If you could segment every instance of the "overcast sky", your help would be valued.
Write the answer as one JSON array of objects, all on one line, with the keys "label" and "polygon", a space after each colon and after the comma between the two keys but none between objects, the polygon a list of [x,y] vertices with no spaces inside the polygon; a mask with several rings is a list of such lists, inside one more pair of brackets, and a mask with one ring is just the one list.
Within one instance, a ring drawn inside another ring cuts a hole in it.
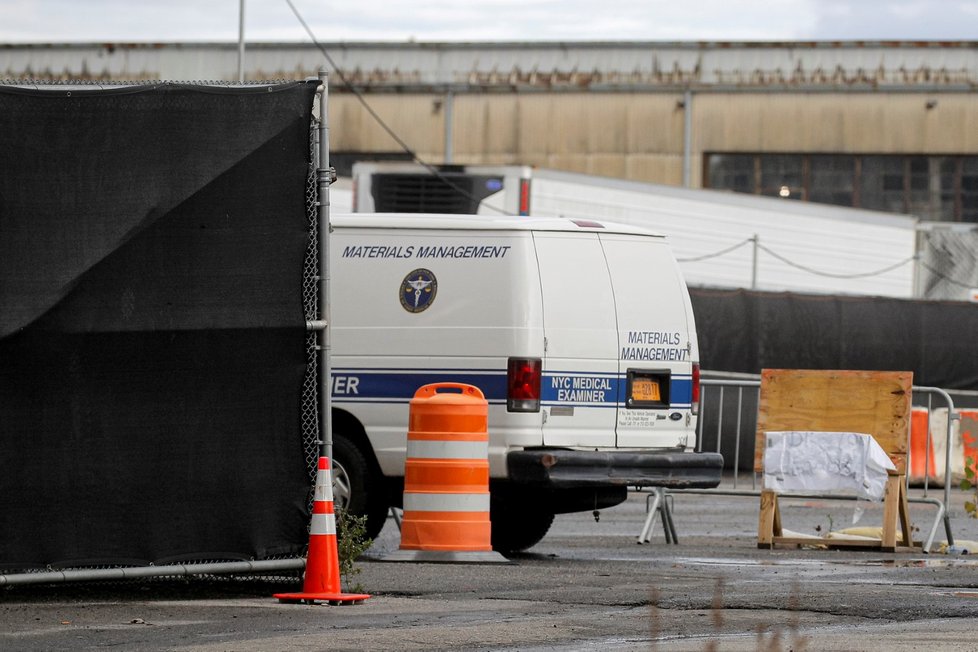
[{"label": "overcast sky", "polygon": [[[381,41],[636,40],[978,40],[978,0],[438,0],[291,0],[320,41]],[[240,0],[0,0],[0,42],[185,41],[237,41]],[[285,0],[245,0],[245,39],[251,41],[308,41],[308,37]]]}]

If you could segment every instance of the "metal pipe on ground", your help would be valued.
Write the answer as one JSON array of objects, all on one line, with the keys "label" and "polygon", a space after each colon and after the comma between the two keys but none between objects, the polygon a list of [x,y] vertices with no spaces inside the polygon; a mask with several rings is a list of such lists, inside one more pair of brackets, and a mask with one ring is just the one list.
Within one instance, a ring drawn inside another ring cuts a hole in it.
[{"label": "metal pipe on ground", "polygon": [[103,569],[85,569],[20,573],[0,576],[0,586],[8,586],[53,583],[63,583],[77,581],[113,581],[155,577],[179,577],[197,575],[247,573],[260,573],[302,570],[305,566],[305,558],[293,559],[207,563],[197,564],[180,564]]}]

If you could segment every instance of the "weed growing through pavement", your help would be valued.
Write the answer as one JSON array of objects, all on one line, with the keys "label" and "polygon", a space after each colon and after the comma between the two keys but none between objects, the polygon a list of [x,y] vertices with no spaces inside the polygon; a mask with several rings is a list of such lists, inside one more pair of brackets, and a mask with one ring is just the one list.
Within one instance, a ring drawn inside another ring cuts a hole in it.
[{"label": "weed growing through pavement", "polygon": [[962,490],[972,492],[972,500],[965,502],[964,507],[968,515],[974,518],[978,518],[978,479],[975,478],[978,473],[978,460],[974,457],[967,457],[965,460],[965,478],[961,481],[960,486]]},{"label": "weed growing through pavement", "polygon": [[355,516],[347,510],[339,510],[337,514],[337,539],[339,566],[341,576],[347,591],[354,593],[363,593],[365,589],[358,583],[350,586],[354,579],[362,570],[355,563],[362,553],[368,549],[372,543],[372,539],[366,536],[366,516]]}]

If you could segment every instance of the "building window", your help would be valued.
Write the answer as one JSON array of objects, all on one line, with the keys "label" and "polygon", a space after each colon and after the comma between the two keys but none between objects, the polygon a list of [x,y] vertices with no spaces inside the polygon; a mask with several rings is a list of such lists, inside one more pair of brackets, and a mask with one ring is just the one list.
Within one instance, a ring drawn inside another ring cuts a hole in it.
[{"label": "building window", "polygon": [[978,157],[968,157],[959,161],[960,165],[960,185],[957,197],[960,201],[959,212],[961,221],[972,222],[978,222]]},{"label": "building window", "polygon": [[889,212],[906,213],[908,206],[905,198],[907,183],[907,160],[903,157],[881,156],[863,156],[861,160],[859,180],[859,202],[853,202],[855,206],[866,207]]},{"label": "building window", "polygon": [[745,154],[711,153],[706,156],[705,187],[755,194],[915,215],[923,220],[978,222],[978,156],[934,156],[813,154]]},{"label": "building window", "polygon": [[832,155],[809,155],[808,159],[810,168],[808,190],[806,198],[810,201],[845,206],[854,206],[855,161],[853,157]]},{"label": "building window", "polygon": [[722,154],[714,154],[709,157],[709,178],[715,181],[714,187],[746,193],[755,193],[755,165],[757,157],[750,155]]},{"label": "building window", "polygon": [[759,194],[779,197],[787,199],[805,199],[805,190],[803,166],[803,157],[798,155],[769,155],[759,158],[760,176],[760,183]]}]

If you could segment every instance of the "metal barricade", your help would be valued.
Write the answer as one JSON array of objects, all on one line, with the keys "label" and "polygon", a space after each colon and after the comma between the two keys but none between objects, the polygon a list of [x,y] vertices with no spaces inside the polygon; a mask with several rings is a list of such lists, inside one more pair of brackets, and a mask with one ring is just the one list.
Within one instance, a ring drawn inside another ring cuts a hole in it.
[{"label": "metal barricade", "polygon": [[[714,489],[671,489],[668,494],[693,494],[760,497],[761,491],[758,485],[759,474],[754,471],[754,460],[760,375],[724,374],[725,377],[704,378],[701,382],[701,400],[697,431],[696,452],[710,451],[724,454],[726,472],[720,486]],[[929,416],[937,399],[938,407],[947,407],[945,459],[943,485],[943,500],[931,496],[929,478],[925,476],[922,494],[908,498],[908,502],[932,505],[936,508],[936,515],[923,549],[927,553],[933,544],[939,524],[943,523],[949,547],[954,544],[948,508],[951,498],[951,457],[953,424],[959,417],[952,398],[947,391],[935,387],[913,386],[914,402],[923,401]],[[648,514],[638,539],[639,544],[650,541],[656,517],[662,516],[664,523],[668,517],[667,543],[678,543],[672,520],[671,508],[666,501],[666,491],[655,493],[655,508],[649,508],[647,499]],[[856,496],[792,495],[797,498],[827,498],[845,500],[857,500]],[[928,455],[930,432],[928,416]],[[750,488],[742,488],[749,480]],[[925,468],[929,468],[929,458],[925,463]],[[910,486],[908,473],[907,482],[908,491]],[[908,427],[908,451],[910,434]]]}]

